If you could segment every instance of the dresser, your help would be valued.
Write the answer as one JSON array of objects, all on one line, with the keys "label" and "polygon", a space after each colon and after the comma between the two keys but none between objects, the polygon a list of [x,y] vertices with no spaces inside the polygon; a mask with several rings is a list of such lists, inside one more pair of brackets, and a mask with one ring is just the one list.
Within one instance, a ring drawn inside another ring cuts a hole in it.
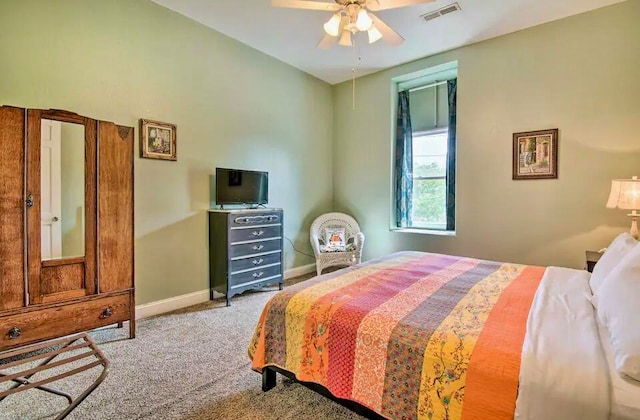
[{"label": "dresser", "polygon": [[281,290],[284,282],[283,269],[283,211],[279,209],[256,209],[226,210],[210,209],[209,214],[209,259],[211,300],[214,298],[214,292],[225,294],[227,307],[232,297],[247,290],[261,288],[268,284],[278,284]]}]

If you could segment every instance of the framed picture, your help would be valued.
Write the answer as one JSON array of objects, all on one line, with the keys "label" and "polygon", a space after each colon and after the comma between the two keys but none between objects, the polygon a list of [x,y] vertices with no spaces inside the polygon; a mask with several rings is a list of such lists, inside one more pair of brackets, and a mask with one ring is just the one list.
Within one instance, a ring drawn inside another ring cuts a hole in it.
[{"label": "framed picture", "polygon": [[177,129],[176,125],[172,124],[149,120],[141,119],[140,140],[140,157],[145,158],[166,160],[177,161]]},{"label": "framed picture", "polygon": [[558,178],[557,158],[558,154],[558,129],[552,129],[538,131],[518,133],[513,133],[513,167],[512,178],[515,180],[532,179],[554,179]]}]

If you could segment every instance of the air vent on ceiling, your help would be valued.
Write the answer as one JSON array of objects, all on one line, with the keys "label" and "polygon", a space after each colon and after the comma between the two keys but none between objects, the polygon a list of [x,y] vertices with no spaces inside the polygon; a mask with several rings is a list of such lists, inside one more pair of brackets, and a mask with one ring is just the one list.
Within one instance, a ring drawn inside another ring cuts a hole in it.
[{"label": "air vent on ceiling", "polygon": [[439,17],[461,10],[459,3],[454,3],[443,7],[435,11],[430,12],[423,15],[420,17],[425,21],[430,21]]}]

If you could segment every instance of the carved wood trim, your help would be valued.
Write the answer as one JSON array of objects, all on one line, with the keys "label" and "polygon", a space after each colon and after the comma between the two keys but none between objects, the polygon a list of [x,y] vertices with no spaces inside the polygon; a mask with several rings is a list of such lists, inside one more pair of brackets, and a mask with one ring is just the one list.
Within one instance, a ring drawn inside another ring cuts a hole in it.
[{"label": "carved wood trim", "polygon": [[74,123],[79,124],[86,125],[86,122],[89,118],[84,117],[72,112],[67,111],[63,110],[53,109],[47,110],[40,110],[42,118],[47,119],[64,122]]},{"label": "carved wood trim", "polygon": [[119,135],[122,140],[127,140],[129,136],[130,130],[134,129],[132,127],[118,126],[118,131]]}]

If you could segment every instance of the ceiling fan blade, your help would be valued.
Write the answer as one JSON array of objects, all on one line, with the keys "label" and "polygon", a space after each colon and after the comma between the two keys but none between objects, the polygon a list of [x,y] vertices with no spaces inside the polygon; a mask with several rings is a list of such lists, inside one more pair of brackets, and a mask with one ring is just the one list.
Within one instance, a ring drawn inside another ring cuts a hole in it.
[{"label": "ceiling fan blade", "polygon": [[344,30],[341,36],[339,41],[339,45],[344,46],[353,46],[352,33],[348,30]]},{"label": "ceiling fan blade", "polygon": [[327,34],[325,34],[325,35],[318,44],[317,48],[325,50],[331,49],[338,39],[338,37],[334,37]]},{"label": "ceiling fan blade", "polygon": [[384,42],[393,46],[398,46],[404,42],[404,38],[396,32],[390,27],[375,15],[371,13],[369,14],[373,21],[376,28],[382,33],[383,37],[382,39]]},{"label": "ceiling fan blade", "polygon": [[391,9],[423,4],[435,2],[435,0],[367,0],[366,6],[369,10],[374,11],[386,10]]},{"label": "ceiling fan blade", "polygon": [[327,11],[335,11],[340,10],[341,6],[335,2],[331,3],[324,2],[320,1],[298,0],[271,0],[271,5],[275,7],[293,8],[302,9],[314,10]]}]

